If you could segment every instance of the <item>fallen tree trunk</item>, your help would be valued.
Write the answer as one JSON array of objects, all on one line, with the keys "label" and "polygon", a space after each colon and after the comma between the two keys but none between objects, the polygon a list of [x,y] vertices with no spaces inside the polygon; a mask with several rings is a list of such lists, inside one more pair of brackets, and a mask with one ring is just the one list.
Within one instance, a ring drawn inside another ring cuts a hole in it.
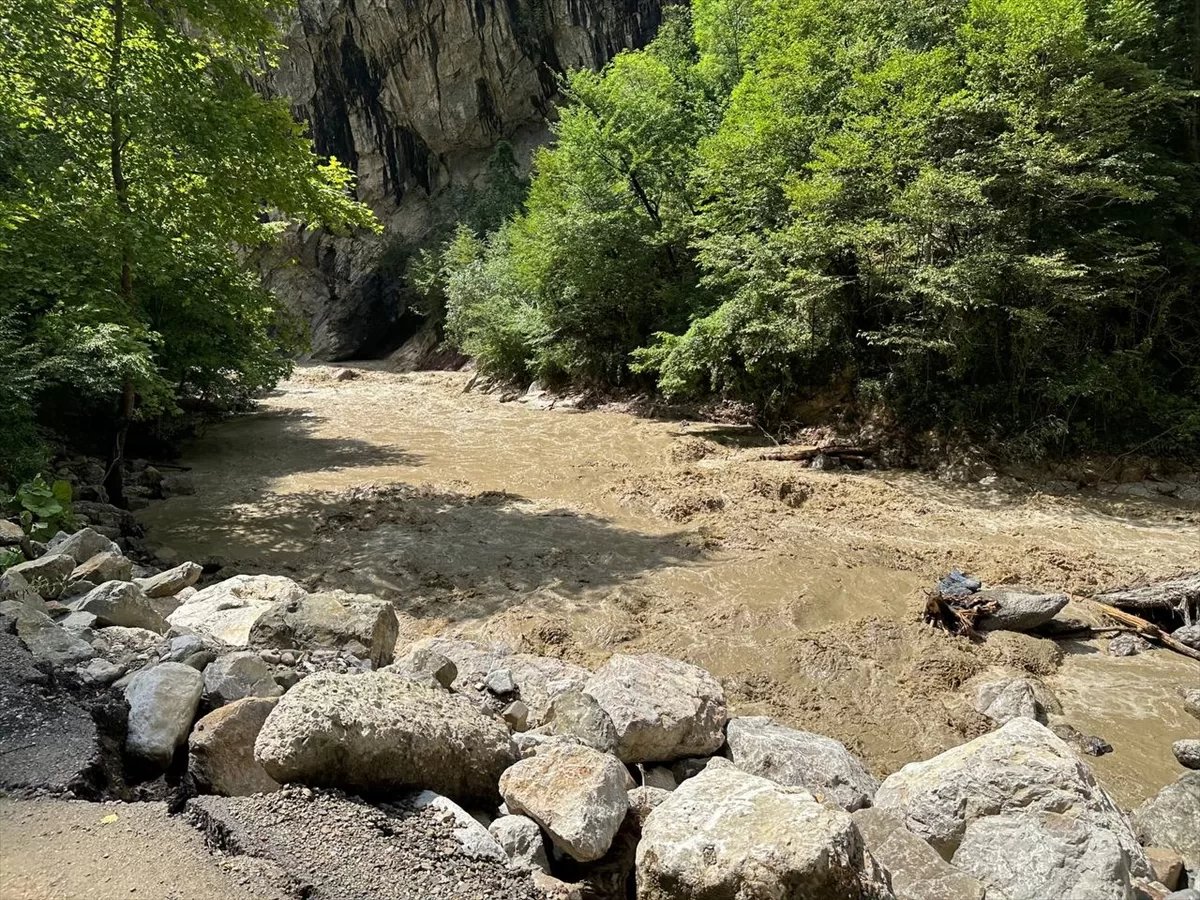
[{"label": "fallen tree trunk", "polygon": [[1102,613],[1110,618],[1132,627],[1143,636],[1160,643],[1165,647],[1200,662],[1200,650],[1196,650],[1176,640],[1157,626],[1137,616],[1112,606],[1096,602]]},{"label": "fallen tree trunk", "polygon": [[823,446],[808,445],[804,446],[794,446],[784,445],[764,450],[758,456],[760,460],[797,462],[810,460],[821,454],[838,457],[845,457],[868,458],[878,452],[878,447],[842,445],[831,444]]},{"label": "fallen tree trunk", "polygon": [[1171,610],[1182,612],[1189,622],[1200,608],[1200,571],[1185,576],[1136,588],[1108,592],[1095,596],[1096,601],[1110,606],[1138,610]]}]

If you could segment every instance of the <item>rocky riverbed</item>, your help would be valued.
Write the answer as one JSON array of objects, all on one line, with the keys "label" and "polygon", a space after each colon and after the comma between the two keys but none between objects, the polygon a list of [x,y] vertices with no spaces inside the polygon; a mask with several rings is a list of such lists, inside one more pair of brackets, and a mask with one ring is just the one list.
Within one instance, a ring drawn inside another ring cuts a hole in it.
[{"label": "rocky riverbed", "polygon": [[[131,816],[155,801],[200,830],[239,891],[270,898],[777,898],[1161,898],[1195,880],[1200,864],[1200,663],[1106,621],[1088,597],[1176,577],[1162,621],[1192,613],[1197,515],[1180,500],[953,486],[915,477],[759,459],[753,448],[689,424],[639,421],[614,411],[585,413],[462,393],[458,381],[370,372],[341,381],[308,369],[254,415],[213,428],[169,479],[142,463],[129,472],[141,522],[95,498],[79,504],[81,530],[35,546],[7,528],[0,538],[30,558],[0,577],[0,786],[18,798],[3,810],[0,827],[23,834],[19,823]],[[955,600],[974,627],[958,635],[929,615],[929,589],[957,563],[981,578]],[[59,897],[39,860],[6,851],[0,895]],[[205,864],[181,841],[182,871]],[[87,460],[67,468],[87,494]],[[73,798],[68,811],[35,797]],[[409,451],[390,443],[405,426]]]}]

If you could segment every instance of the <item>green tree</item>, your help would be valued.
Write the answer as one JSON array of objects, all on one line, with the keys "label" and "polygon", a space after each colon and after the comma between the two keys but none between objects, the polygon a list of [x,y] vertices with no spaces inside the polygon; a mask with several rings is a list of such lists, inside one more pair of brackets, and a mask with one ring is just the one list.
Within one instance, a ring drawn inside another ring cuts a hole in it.
[{"label": "green tree", "polygon": [[141,0],[10,0],[0,11],[6,61],[0,69],[0,240],[0,322],[28,350],[32,363],[22,394],[43,416],[64,404],[102,413],[111,428],[110,495],[120,499],[120,464],[128,421],[172,411],[182,397],[227,401],[274,383],[291,365],[282,343],[288,332],[273,301],[246,266],[246,252],[293,224],[375,228],[370,212],[351,199],[352,175],[335,160],[320,161],[284,101],[260,96],[250,84],[271,65],[277,46],[277,15],[285,6],[272,0],[186,0],[164,5]]}]

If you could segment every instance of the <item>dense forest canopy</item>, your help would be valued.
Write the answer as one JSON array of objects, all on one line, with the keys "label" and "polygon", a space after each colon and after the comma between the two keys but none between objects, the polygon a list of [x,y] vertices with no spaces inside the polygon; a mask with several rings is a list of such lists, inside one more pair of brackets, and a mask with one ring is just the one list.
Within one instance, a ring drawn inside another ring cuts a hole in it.
[{"label": "dense forest canopy", "polygon": [[284,100],[266,100],[252,89],[246,75],[266,70],[273,57],[281,5],[270,0],[183,0],[167,5],[140,0],[7,0],[0,8],[0,286],[0,482],[22,478],[43,464],[39,425],[64,426],[79,421],[119,443],[129,418],[162,416],[190,398],[227,403],[274,384],[291,366],[289,335],[295,332],[246,262],[245,254],[292,222],[373,227],[371,213],[350,198],[352,174],[335,160],[319,161]]},{"label": "dense forest canopy", "polygon": [[624,53],[602,72],[571,75],[553,146],[540,152],[524,211],[492,234],[461,230],[442,257],[449,334],[490,373],[510,378],[654,385],[669,397],[728,396],[753,402],[768,418],[786,418],[804,399],[830,393],[911,426],[956,426],[1030,450],[1143,445],[1162,451],[1194,451],[1200,441],[1200,139],[1197,135],[1200,29],[1194,2],[1136,0],[696,0],[690,11],[679,8],[647,50]]},{"label": "dense forest canopy", "polygon": [[[497,378],[655,389],[670,398],[728,397],[751,403],[768,426],[797,418],[811,399],[910,428],[954,430],[1022,452],[1104,449],[1196,454],[1200,447],[1200,15],[1194,0],[701,0],[674,8],[648,48],[620,54],[602,72],[578,71],[565,78],[553,144],[538,152],[527,194],[510,152],[495,155],[491,180],[456,232],[398,267],[428,311],[444,310],[447,335]],[[335,160],[321,160],[283,100],[263,98],[251,85],[273,64],[285,4],[272,0],[11,0],[0,11],[0,449],[0,481],[13,483],[44,465],[44,436],[82,431],[103,434],[116,461],[130,420],[162,419],[195,399],[224,408],[276,383],[303,341],[260,282],[248,255],[290,225],[376,228],[369,212],[352,199],[352,174]]]}]

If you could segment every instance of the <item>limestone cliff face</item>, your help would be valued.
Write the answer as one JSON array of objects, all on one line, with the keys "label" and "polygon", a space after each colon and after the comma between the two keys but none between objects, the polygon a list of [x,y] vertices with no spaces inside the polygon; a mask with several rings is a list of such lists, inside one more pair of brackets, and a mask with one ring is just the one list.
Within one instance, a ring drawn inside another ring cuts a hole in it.
[{"label": "limestone cliff face", "polygon": [[[288,97],[297,115],[308,121],[319,153],[338,157],[357,171],[359,198],[371,206],[392,236],[418,237],[429,228],[432,204],[453,185],[468,185],[479,176],[495,142],[508,139],[522,158],[545,139],[558,72],[580,67],[600,67],[621,49],[642,46],[653,37],[661,18],[661,0],[301,0],[278,69],[263,90]],[[395,273],[380,265],[381,249],[389,238],[339,237],[311,231],[291,235],[283,249],[264,261],[267,283],[311,321],[314,357],[339,360],[370,351],[400,312]]]}]

